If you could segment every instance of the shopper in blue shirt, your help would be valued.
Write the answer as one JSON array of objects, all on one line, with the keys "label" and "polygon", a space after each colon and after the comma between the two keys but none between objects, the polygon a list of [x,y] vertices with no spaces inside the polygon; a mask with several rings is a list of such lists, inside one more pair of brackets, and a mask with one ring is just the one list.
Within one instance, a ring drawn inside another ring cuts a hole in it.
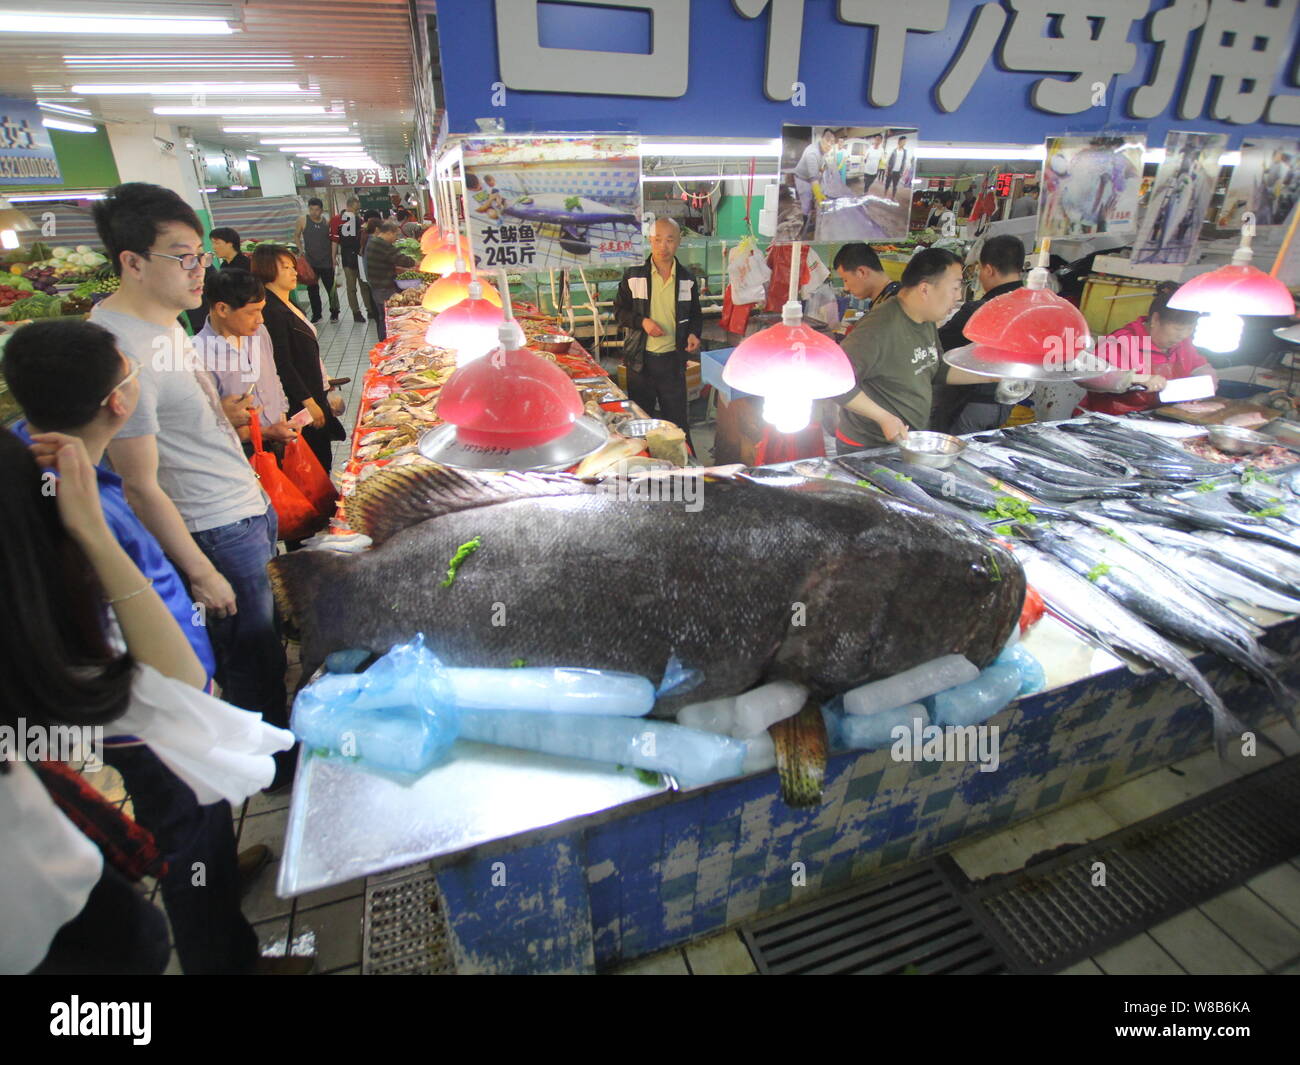
[{"label": "shopper in blue shirt", "polygon": [[[34,322],[17,331],[7,343],[0,366],[11,393],[28,418],[14,430],[37,453],[52,447],[50,433],[79,438],[96,467],[102,508],[110,530],[180,624],[211,682],[215,664],[201,609],[197,606],[158,542],[128,506],[119,476],[98,465],[110,440],[132,414],[139,398],[138,365],[120,351],[112,332],[81,319]],[[135,819],[155,836],[171,869],[160,884],[182,970],[187,974],[269,971],[264,960],[259,960],[257,936],[239,909],[240,890],[271,858],[264,844],[237,856],[230,805],[224,801],[200,806],[193,792],[145,746],[125,736],[105,745],[104,760],[120,772],[133,800]],[[195,862],[205,868],[205,883],[193,883]]]}]

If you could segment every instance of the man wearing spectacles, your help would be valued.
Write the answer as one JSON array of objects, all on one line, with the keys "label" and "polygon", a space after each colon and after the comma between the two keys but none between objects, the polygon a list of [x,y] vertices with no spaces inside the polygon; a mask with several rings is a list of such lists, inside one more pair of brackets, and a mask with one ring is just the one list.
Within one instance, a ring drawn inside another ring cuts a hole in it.
[{"label": "man wearing spectacles", "polygon": [[[276,553],[277,518],[245,457],[238,437],[196,350],[177,322],[177,314],[200,305],[209,254],[203,251],[201,226],[192,208],[173,191],[143,183],[127,183],[112,190],[94,208],[100,238],[122,280],[119,290],[92,309],[91,320],[112,332],[121,350],[141,364],[138,405],[107,448],[114,468],[122,477],[128,502],[187,579],[194,599],[203,606],[217,661],[217,677],[227,701],[260,714],[270,723],[287,728],[284,652],[277,629],[266,564]],[[281,784],[292,775],[292,757],[281,756]]]}]

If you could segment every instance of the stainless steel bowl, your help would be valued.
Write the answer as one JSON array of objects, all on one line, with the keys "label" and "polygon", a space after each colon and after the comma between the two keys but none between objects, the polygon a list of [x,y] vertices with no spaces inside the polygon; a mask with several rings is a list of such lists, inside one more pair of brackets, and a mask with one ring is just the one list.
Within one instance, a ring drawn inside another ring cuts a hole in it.
[{"label": "stainless steel bowl", "polygon": [[657,419],[632,419],[617,425],[617,432],[623,436],[628,437],[644,438],[651,431],[674,428],[674,423]]},{"label": "stainless steel bowl", "polygon": [[544,334],[536,337],[527,345],[536,349],[554,354],[567,353],[574,341],[573,337],[566,334],[551,333],[553,334]]},{"label": "stainless steel bowl", "polygon": [[931,467],[944,468],[952,464],[967,447],[967,443],[959,438],[946,434],[927,431],[910,432],[898,445],[903,457],[908,461]]},{"label": "stainless steel bowl", "polygon": [[1276,439],[1261,433],[1239,427],[1227,425],[1213,425],[1206,428],[1212,445],[1225,453],[1242,455],[1257,453],[1277,443]]}]

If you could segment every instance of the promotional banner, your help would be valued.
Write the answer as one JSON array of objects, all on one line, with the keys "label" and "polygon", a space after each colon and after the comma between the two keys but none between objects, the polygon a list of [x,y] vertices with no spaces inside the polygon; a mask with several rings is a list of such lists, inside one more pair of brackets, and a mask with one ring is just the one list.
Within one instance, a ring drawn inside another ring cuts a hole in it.
[{"label": "promotional banner", "polygon": [[0,185],[20,185],[57,184],[61,182],[61,174],[48,133],[42,123],[39,109],[33,101],[0,97]]},{"label": "promotional banner", "polygon": [[589,137],[473,138],[462,141],[470,241],[479,269],[506,267],[523,272],[596,265],[622,267],[640,264],[647,254],[642,241],[642,203],[639,140],[633,137]]},{"label": "promotional banner", "polygon": [[1220,228],[1236,228],[1240,226],[1242,212],[1254,212],[1256,226],[1280,225],[1285,223],[1300,194],[1300,140],[1264,139],[1247,139],[1242,142],[1241,161],[1235,168],[1216,223]]},{"label": "promotional banner", "polygon": [[1166,157],[1157,172],[1131,255],[1132,263],[1181,264],[1190,261],[1204,222],[1220,168],[1219,158],[1226,146],[1227,137],[1220,134],[1170,132],[1165,143]]},{"label": "promotional banner", "polygon": [[1074,237],[1136,229],[1145,137],[1090,137],[1062,136],[1047,139],[1038,213],[1037,238]]},{"label": "promotional banner", "polygon": [[776,241],[811,240],[819,243],[903,239],[908,233],[916,155],[917,131],[914,127],[815,126],[784,125],[782,141],[782,192],[776,235]]},{"label": "promotional banner", "polygon": [[411,183],[409,168],[405,163],[358,170],[327,167],[313,167],[310,172],[312,186],[346,187],[350,188],[397,185],[406,185]]}]

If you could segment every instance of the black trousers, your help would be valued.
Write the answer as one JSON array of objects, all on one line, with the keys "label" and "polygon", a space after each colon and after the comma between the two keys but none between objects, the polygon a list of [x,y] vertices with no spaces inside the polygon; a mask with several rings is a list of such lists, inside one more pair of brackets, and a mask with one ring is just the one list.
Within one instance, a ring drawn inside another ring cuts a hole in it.
[{"label": "black trousers", "polygon": [[105,747],[104,761],[119,771],[132,800],[135,821],[152,833],[170,869],[159,885],[181,967],[185,975],[245,973],[257,962],[258,936],[241,912],[236,845],[230,804],[224,801],[201,806],[192,790],[145,746]]},{"label": "black trousers", "polygon": [[386,338],[385,307],[387,300],[398,290],[394,289],[388,290],[370,286],[370,299],[371,313],[377,325],[378,339],[382,341]]},{"label": "black trousers", "polygon": [[657,355],[645,353],[642,371],[627,370],[628,397],[644,410],[648,416],[672,422],[685,431],[687,444],[694,453],[689,427],[689,408],[685,373],[686,353],[679,351]]},{"label": "black trousers", "polygon": [[309,300],[313,318],[321,317],[322,311],[322,303],[318,285],[324,284],[327,292],[331,315],[337,315],[339,311],[339,300],[335,282],[335,269],[313,266],[317,276],[317,282],[307,286]]},{"label": "black trousers", "polygon": [[896,193],[899,182],[902,176],[903,171],[895,171],[888,174],[885,184],[885,194],[889,195],[892,193]]},{"label": "black trousers", "polygon": [[167,925],[162,913],[145,898],[139,890],[105,861],[100,879],[93,888],[82,911],[57,932],[44,959],[31,973],[35,975],[159,975],[166,969],[169,955]]}]

